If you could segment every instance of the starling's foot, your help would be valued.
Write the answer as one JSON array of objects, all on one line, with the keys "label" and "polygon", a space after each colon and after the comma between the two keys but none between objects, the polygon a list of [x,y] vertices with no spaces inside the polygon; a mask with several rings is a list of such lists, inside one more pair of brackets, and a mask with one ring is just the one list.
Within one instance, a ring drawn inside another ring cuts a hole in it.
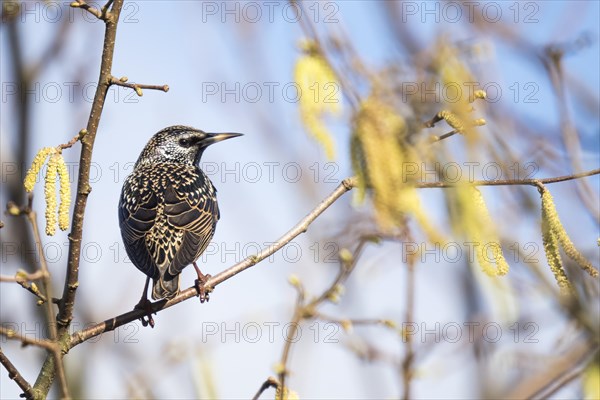
[{"label": "starling's foot", "polygon": [[195,286],[198,293],[199,297],[201,303],[208,302],[209,300],[209,295],[213,288],[208,288],[204,286],[206,282],[210,279],[211,275],[202,273],[195,262],[193,264],[196,271],[198,277],[195,281]]},{"label": "starling's foot", "polygon": [[209,295],[212,290],[212,288],[205,287],[204,284],[210,279],[211,275],[207,274],[203,275],[203,279],[196,279],[195,282],[195,286],[197,291],[199,295],[199,298],[201,303],[208,302],[209,300]]},{"label": "starling's foot", "polygon": [[146,298],[142,298],[139,303],[134,306],[134,309],[138,309],[146,311],[147,315],[139,319],[144,327],[150,325],[150,327],[154,329],[155,323],[152,316],[152,307],[151,309],[152,302]]}]

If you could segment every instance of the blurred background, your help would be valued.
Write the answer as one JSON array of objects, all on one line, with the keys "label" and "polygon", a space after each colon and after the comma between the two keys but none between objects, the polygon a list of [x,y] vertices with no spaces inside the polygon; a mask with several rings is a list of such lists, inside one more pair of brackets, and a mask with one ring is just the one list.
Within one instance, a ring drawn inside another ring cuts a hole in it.
[{"label": "blurred background", "polygon": [[[218,189],[221,218],[213,241],[199,262],[204,272],[215,274],[274,242],[313,208],[345,178],[354,175],[350,153],[360,103],[376,90],[388,93],[415,143],[452,130],[443,120],[430,130],[420,125],[454,103],[443,83],[443,65],[461,65],[474,80],[461,88],[486,89],[487,101],[477,100],[472,118],[485,118],[487,125],[477,128],[479,143],[472,148],[463,134],[440,141],[437,155],[418,167],[418,180],[435,181],[449,167],[480,180],[546,178],[599,168],[599,2],[422,2],[312,1],[294,2],[126,1],[121,12],[112,72],[137,83],[170,85],[167,93],[145,89],[141,98],[128,88],[114,86],[109,90],[94,149],[90,194],[85,218],[82,257],[73,332],[128,311],[137,303],[146,278],[129,262],[118,231],[117,206],[122,184],[150,136],[166,126],[182,124],[213,132],[243,132],[245,136],[212,147],[204,154],[201,165]],[[419,221],[410,217],[385,230],[371,195],[362,203],[354,192],[344,196],[280,252],[216,288],[208,304],[192,299],[155,315],[156,328],[145,328],[137,321],[75,347],[64,359],[72,395],[79,398],[250,398],[268,376],[276,376],[297,295],[287,278],[294,273],[310,299],[326,290],[338,274],[342,249],[354,254],[356,264],[336,302],[320,304],[318,318],[303,320],[291,350],[286,384],[302,398],[475,398],[500,396],[563,359],[572,344],[591,342],[587,357],[573,361],[550,396],[563,399],[589,396],[598,377],[598,282],[565,257],[565,268],[577,295],[576,308],[562,302],[544,252],[540,227],[540,199],[535,186],[482,187],[482,192],[511,269],[507,276],[491,279],[472,265],[464,238],[453,236],[453,246],[432,244]],[[3,2],[0,47],[1,84],[0,127],[2,176],[0,204],[26,202],[22,179],[38,149],[65,143],[86,125],[98,76],[105,24],[65,2]],[[563,225],[578,250],[598,267],[599,175],[549,186]],[[326,133],[314,141],[301,99],[317,92],[298,92],[301,61],[315,52],[336,72],[332,84],[316,97],[331,95],[335,107],[321,119]],[[34,297],[14,283],[0,283],[0,323],[25,335],[40,338],[48,334]],[[1,275],[14,275],[19,268],[33,272],[38,267],[26,219],[1,216]],[[420,189],[421,207],[439,232],[452,236],[456,223],[443,189]],[[62,293],[68,250],[66,231],[42,238],[56,294]],[[35,381],[45,353],[0,337],[3,350],[30,383]],[[75,193],[80,145],[64,151]],[[17,398],[20,391],[2,370],[0,392],[1,398]],[[43,183],[35,187],[34,208],[43,216]],[[196,274],[189,267],[182,275],[182,287],[192,286]],[[327,143],[333,143],[335,156],[326,156]]]}]

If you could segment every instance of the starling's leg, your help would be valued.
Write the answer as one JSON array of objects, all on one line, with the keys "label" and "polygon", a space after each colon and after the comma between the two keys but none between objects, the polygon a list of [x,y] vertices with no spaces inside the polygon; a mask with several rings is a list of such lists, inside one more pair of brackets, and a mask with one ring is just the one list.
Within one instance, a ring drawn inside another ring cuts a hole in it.
[{"label": "starling's leg", "polygon": [[148,286],[149,288],[150,277],[147,277],[143,292],[139,303],[134,306],[134,309],[141,309],[147,311],[147,320],[143,317],[139,319],[144,327],[150,325],[153,329],[155,325],[152,315],[151,305],[152,303],[148,300],[147,296]]},{"label": "starling's leg", "polygon": [[212,288],[205,288],[204,285],[212,275],[202,273],[196,263],[195,261],[193,264],[197,274],[198,278],[195,282],[196,288],[199,294],[199,298],[201,303],[209,301],[209,294]]}]

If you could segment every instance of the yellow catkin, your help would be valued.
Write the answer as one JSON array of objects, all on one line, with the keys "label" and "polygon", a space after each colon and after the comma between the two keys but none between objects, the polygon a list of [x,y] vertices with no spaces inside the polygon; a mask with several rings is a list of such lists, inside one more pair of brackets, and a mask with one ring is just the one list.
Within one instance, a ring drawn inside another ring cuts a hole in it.
[{"label": "yellow catkin", "polygon": [[562,293],[566,294],[571,292],[572,288],[564,270],[559,250],[558,241],[554,232],[546,221],[544,213],[542,213],[542,230],[543,246],[549,266]]},{"label": "yellow catkin", "polygon": [[438,113],[438,117],[445,120],[448,124],[449,125],[458,132],[463,132],[465,128],[461,120],[453,113],[451,111],[443,110]]},{"label": "yellow catkin", "polygon": [[50,156],[47,166],[47,169],[45,177],[45,181],[44,192],[46,204],[45,216],[46,222],[46,234],[50,236],[54,235],[56,231],[57,219],[57,207],[56,184],[56,179],[59,155],[55,153]]},{"label": "yellow catkin", "polygon": [[31,192],[35,185],[38,173],[39,173],[46,159],[49,155],[55,151],[55,148],[51,147],[45,147],[38,151],[35,157],[29,170],[28,171],[24,180],[24,187],[27,192]]},{"label": "yellow catkin", "polygon": [[598,271],[575,247],[560,220],[556,210],[553,198],[549,190],[543,187],[542,194],[542,216],[543,222],[547,223],[549,228],[553,233],[555,235],[558,242],[562,247],[566,255],[570,258],[592,277],[598,277]]},{"label": "yellow catkin", "polygon": [[299,400],[299,398],[298,394],[294,391],[287,388],[283,388],[283,395],[281,386],[276,387],[276,392],[275,399],[280,400]]},{"label": "yellow catkin", "polygon": [[[466,126],[460,118],[452,112],[447,110],[442,110],[437,114],[438,118],[445,120],[448,124],[450,126],[455,130],[460,133],[464,133]],[[486,120],[483,118],[479,118],[470,121],[471,126],[481,126],[486,125]]]},{"label": "yellow catkin", "polygon": [[404,215],[411,214],[432,242],[439,242],[443,241],[437,230],[429,221],[415,187],[415,182],[419,177],[408,174],[419,162],[416,153],[406,141],[406,124],[404,119],[391,107],[375,96],[371,96],[362,102],[361,106],[354,119],[354,130],[351,144],[352,158],[354,171],[358,178],[359,189],[357,195],[361,201],[367,186],[372,189],[377,221],[382,229],[389,230],[404,223]]},{"label": "yellow catkin", "polygon": [[324,115],[329,114],[334,115],[340,112],[340,86],[335,74],[324,57],[319,54],[316,46],[311,42],[307,42],[302,45],[304,53],[297,62],[294,69],[294,80],[298,86],[300,95],[299,108],[302,121],[307,130],[323,148],[329,159],[335,159],[335,146],[332,134],[328,130],[323,120]]},{"label": "yellow catkin", "polygon": [[583,393],[585,399],[600,399],[600,363],[597,358],[599,356],[596,356],[596,361],[592,361],[585,370],[583,378]]},{"label": "yellow catkin", "polygon": [[483,197],[480,191],[472,185],[463,185],[462,203],[459,208],[468,213],[461,218],[463,218],[465,234],[474,242],[476,247],[475,252],[478,262],[485,273],[490,276],[497,276],[506,275],[509,271],[509,266],[504,257],[499,240],[494,230],[494,225]]},{"label": "yellow catkin", "polygon": [[70,181],[67,167],[63,158],[62,155],[57,155],[57,171],[60,183],[60,204],[58,214],[58,224],[60,229],[64,231],[68,229],[69,225],[69,212],[71,200],[71,194]]},{"label": "yellow catkin", "polygon": [[[460,50],[447,42],[442,40],[437,46],[435,65],[442,83],[443,87],[448,88],[457,87],[462,89],[466,88],[468,83],[477,81],[468,67],[460,56]],[[464,94],[450,104],[451,119],[444,118],[448,123],[451,126],[467,138],[467,144],[473,145],[478,141],[480,137],[473,124],[469,123],[471,116],[472,108],[471,103],[480,96],[486,96],[484,91],[480,90],[471,93],[467,90],[462,90],[459,92]]]},{"label": "yellow catkin", "polygon": [[472,98],[468,101],[471,103],[478,99],[486,99],[487,97],[487,93],[483,90],[479,89],[481,90],[478,90],[474,91]]}]

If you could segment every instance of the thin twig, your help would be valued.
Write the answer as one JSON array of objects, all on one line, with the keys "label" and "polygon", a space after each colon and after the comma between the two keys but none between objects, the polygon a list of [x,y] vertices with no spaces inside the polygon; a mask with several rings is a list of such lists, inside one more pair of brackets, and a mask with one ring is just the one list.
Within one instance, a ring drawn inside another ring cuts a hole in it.
[{"label": "thin twig", "polygon": [[[562,138],[566,150],[572,167],[575,173],[583,171],[581,140],[576,126],[573,124],[571,114],[567,105],[567,88],[564,81],[563,64],[562,66],[564,50],[558,49],[547,48],[543,62],[548,74],[556,96],[561,128]],[[600,223],[600,214],[597,210],[598,198],[591,186],[586,181],[578,181],[576,184],[576,192],[583,203],[598,223]]]},{"label": "thin twig", "polygon": [[430,139],[430,143],[434,143],[448,138],[451,137],[460,132],[456,130],[453,130],[451,131],[439,136],[432,136]]},{"label": "thin twig", "polygon": [[[405,354],[400,367],[403,385],[403,399],[407,400],[411,398],[411,393],[415,356],[415,350],[412,335],[402,335],[405,339]],[[412,324],[414,320],[415,296],[416,277],[415,274],[415,254],[408,256],[407,263],[406,294],[406,305],[405,324]],[[410,234],[407,238],[407,242],[413,242],[414,240]]]},{"label": "thin twig", "polygon": [[[349,79],[345,79],[341,72],[336,68],[329,58],[326,52],[323,43],[320,39],[315,26],[310,18],[300,18],[300,25],[305,35],[315,42],[319,50],[319,55],[325,59],[330,68],[337,78],[342,90],[341,91],[343,95],[345,95],[351,106],[355,109],[360,102],[360,97],[354,87],[349,84]],[[296,5],[299,8],[301,15],[308,15],[308,13],[305,9],[301,1],[292,0],[291,3]]]},{"label": "thin twig", "polygon": [[[351,256],[340,257],[340,269],[337,276],[327,289],[319,296],[305,304],[305,292],[301,283],[295,281],[294,285],[298,292],[297,299],[289,329],[287,333],[286,341],[282,353],[281,360],[278,366],[278,373],[280,385],[280,389],[277,397],[282,400],[287,396],[285,380],[289,372],[288,366],[290,353],[300,324],[303,320],[318,318],[319,314],[316,312],[316,308],[322,303],[330,299],[337,294],[339,287],[348,277],[355,267],[365,246],[369,241],[373,241],[373,235],[364,235],[360,240],[354,252]],[[344,323],[340,321],[340,324],[344,325]]]},{"label": "thin twig", "polygon": [[82,129],[78,134],[73,137],[70,141],[64,144],[60,144],[60,145],[56,147],[61,151],[66,148],[70,148],[76,143],[82,139],[87,133],[87,129]]},{"label": "thin twig", "polygon": [[360,319],[344,319],[336,318],[320,312],[314,313],[314,318],[326,322],[328,322],[339,325],[343,328],[348,325],[348,324],[352,326],[357,325],[382,325],[388,327],[392,327],[393,325],[391,320],[383,319],[372,318]]},{"label": "thin twig", "polygon": [[301,320],[304,318],[304,312],[305,308],[304,303],[305,294],[302,285],[296,285],[297,291],[297,298],[292,319],[289,324],[289,328],[286,336],[285,343],[280,361],[277,368],[278,370],[279,390],[276,396],[278,400],[283,400],[287,397],[286,394],[288,390],[285,383],[286,378],[289,372],[288,369],[288,365],[291,349],[296,337]]},{"label": "thin twig", "polygon": [[101,11],[103,15],[106,15],[109,9],[114,1],[115,0],[108,0],[106,4],[103,6]]},{"label": "thin twig", "polygon": [[577,378],[581,376],[586,370],[585,365],[581,365],[578,367],[565,372],[562,377],[558,378],[549,385],[538,392],[539,398],[548,399],[552,397],[555,393]]},{"label": "thin twig", "polygon": [[338,274],[334,280],[324,292],[309,303],[306,307],[314,310],[317,306],[325,301],[335,294],[339,287],[347,278],[353,270],[359,259],[365,246],[369,241],[373,241],[377,239],[377,237],[373,235],[366,235],[361,237],[357,246],[352,255],[352,260],[341,260],[341,265]]},{"label": "thin twig", "polygon": [[[57,374],[62,395],[64,399],[69,399],[70,396],[60,348],[58,344],[58,337],[57,322],[53,302],[47,301],[45,304],[45,313],[49,329],[49,333],[51,341],[57,344],[51,351],[55,359],[55,369]],[[32,229],[40,263],[40,271],[42,272],[41,281],[43,291],[48,299],[53,299],[51,278],[43,248],[39,226],[37,222],[37,215],[31,206],[33,201],[33,197],[30,193],[28,206],[26,215]]]},{"label": "thin twig", "polygon": [[108,79],[110,84],[124,87],[132,89],[136,92],[137,95],[141,97],[143,93],[142,89],[157,90],[165,92],[169,92],[169,86],[165,84],[166,85],[152,85],[146,84],[128,83],[126,77],[118,78],[112,76]]},{"label": "thin twig", "polygon": [[542,370],[534,374],[530,374],[513,386],[510,392],[500,396],[507,399],[544,398],[538,396],[548,388],[553,386],[556,382],[579,365],[583,364],[598,351],[598,345],[586,340],[576,340],[562,355],[551,361],[547,362]]},{"label": "thin twig", "polygon": [[36,339],[24,336],[10,329],[0,326],[0,335],[2,335],[8,339],[12,340],[19,341],[24,345],[31,345],[43,348],[52,352],[56,349],[56,344],[49,340],[43,339]]},{"label": "thin twig", "polygon": [[0,275],[0,282],[15,282],[24,281],[33,281],[38,279],[42,277],[43,273],[40,269],[33,273],[28,273],[20,269],[15,275]]},{"label": "thin twig", "polygon": [[94,7],[91,6],[84,1],[86,0],[76,0],[72,2],[71,1],[70,6],[74,8],[80,8],[90,13],[95,16],[99,19],[104,19],[104,15],[103,12]]},{"label": "thin twig", "polygon": [[0,282],[15,282],[28,291],[38,297],[39,301],[38,306],[46,302],[47,302],[47,298],[40,292],[36,284],[31,281],[41,278],[43,276],[43,272],[40,270],[36,271],[35,273],[29,274],[21,270],[19,270],[14,276],[0,275]]},{"label": "thin twig", "polygon": [[278,381],[273,377],[269,377],[263,383],[257,392],[253,397],[252,400],[258,400],[263,392],[271,387],[276,388],[280,387],[280,385]]},{"label": "thin twig", "polygon": [[6,356],[0,347],[0,363],[4,366],[8,373],[9,379],[14,380],[17,385],[23,390],[24,397],[29,400],[35,398],[34,389],[29,383]]},{"label": "thin twig", "polygon": [[[540,179],[523,179],[521,180],[517,179],[495,180],[481,180],[469,182],[472,186],[499,186],[524,185],[537,186],[539,183],[546,184],[562,182],[600,174],[600,168],[576,174]],[[416,188],[440,188],[455,187],[456,184],[444,182],[422,182],[415,185]]]}]

